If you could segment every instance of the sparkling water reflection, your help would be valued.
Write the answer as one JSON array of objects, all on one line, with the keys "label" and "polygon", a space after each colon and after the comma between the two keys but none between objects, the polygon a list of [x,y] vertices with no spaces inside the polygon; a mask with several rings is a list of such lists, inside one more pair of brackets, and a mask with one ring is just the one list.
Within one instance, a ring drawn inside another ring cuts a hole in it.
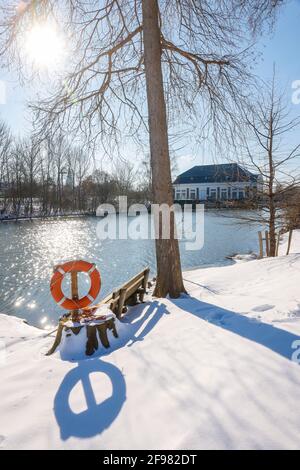
[{"label": "sparkling water reflection", "polygon": [[[102,287],[99,299],[147,265],[155,272],[155,259],[154,240],[99,240],[96,235],[97,218],[88,218],[9,223],[0,223],[0,312],[26,318],[29,323],[44,328],[52,327],[63,311],[53,301],[49,291],[49,283],[54,265],[72,259],[85,259],[96,263],[101,272],[102,280]],[[224,219],[220,212],[207,212],[205,216],[205,241],[203,249],[198,251],[186,251],[184,243],[180,243],[183,269],[187,269],[199,266],[230,264],[224,257],[237,252],[248,252],[257,249],[257,228],[238,224],[232,219]],[[88,290],[89,279],[85,275],[81,275],[79,281],[79,289],[82,294]],[[64,292],[68,292],[69,286],[67,280],[64,284]]]}]

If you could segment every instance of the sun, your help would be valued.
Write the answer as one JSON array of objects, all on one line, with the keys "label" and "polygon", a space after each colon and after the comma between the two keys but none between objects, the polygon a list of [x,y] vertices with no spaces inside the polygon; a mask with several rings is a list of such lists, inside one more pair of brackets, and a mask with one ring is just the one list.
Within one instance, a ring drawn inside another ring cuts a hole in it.
[{"label": "sun", "polygon": [[43,23],[34,25],[27,33],[24,46],[26,55],[29,60],[34,63],[35,66],[42,68],[51,69],[61,65],[64,59],[66,52],[66,46],[64,38],[55,25],[51,23]]}]

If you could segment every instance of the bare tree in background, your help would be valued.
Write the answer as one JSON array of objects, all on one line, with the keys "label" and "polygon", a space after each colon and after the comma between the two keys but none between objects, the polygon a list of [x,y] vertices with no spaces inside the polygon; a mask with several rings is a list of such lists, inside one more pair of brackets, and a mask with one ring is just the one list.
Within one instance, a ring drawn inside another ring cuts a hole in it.
[{"label": "bare tree in background", "polygon": [[25,209],[26,215],[32,216],[33,212],[33,202],[34,196],[36,192],[37,176],[40,171],[41,160],[40,149],[36,144],[32,138],[27,140],[23,140],[17,145],[16,152],[18,153],[21,160],[21,166],[23,174],[23,179],[26,193],[24,195],[27,200],[25,205]]},{"label": "bare tree in background", "polygon": [[5,211],[7,202],[6,199],[6,190],[10,183],[9,161],[10,159],[12,144],[12,138],[11,133],[9,129],[4,122],[0,122],[0,187],[0,192],[3,193],[3,206],[2,210]]},{"label": "bare tree in background", "polygon": [[[142,130],[149,132],[150,140],[152,180],[154,203],[173,205],[168,132],[172,122],[195,119],[195,113],[199,112],[198,119],[205,127],[209,122],[224,135],[233,131],[230,125],[247,90],[249,65],[252,61],[249,34],[260,32],[264,23],[271,22],[280,0],[201,0],[102,0],[34,0],[25,3],[16,11],[3,0],[0,35],[2,56],[21,67],[19,48],[23,37],[34,22],[43,22],[50,18],[64,31],[73,50],[69,60],[67,72],[49,98],[40,101],[36,107],[38,121],[44,134],[64,131],[83,132],[90,142],[100,136],[103,146],[111,148],[113,143],[119,141],[121,130],[125,128],[127,135],[137,138]],[[173,235],[169,240],[158,239],[156,243],[157,261],[157,279],[155,295],[177,297],[184,289],[181,271],[178,242]]]},{"label": "bare tree in background", "polygon": [[[138,169],[137,174],[137,181],[140,189],[144,194],[144,198],[145,202],[153,202],[153,195],[152,186],[153,188],[152,179],[152,174],[150,157],[148,154],[142,161]],[[174,182],[175,176],[178,170],[177,160],[176,156],[173,152],[170,156],[171,175]]]},{"label": "bare tree in background", "polygon": [[284,218],[283,210],[293,212],[292,206],[300,201],[295,196],[300,183],[300,168],[299,164],[300,150],[300,137],[297,144],[291,145],[292,130],[294,136],[298,135],[300,123],[300,117],[291,118],[290,110],[285,95],[276,91],[275,72],[270,85],[259,91],[259,97],[251,112],[248,110],[245,119],[247,129],[244,147],[246,156],[243,165],[259,176],[257,190],[251,195],[250,202],[258,202],[261,207],[259,211],[253,211],[250,216],[245,216],[243,220],[260,224],[268,227],[270,243],[269,254],[272,257],[276,255],[276,231],[281,228]]},{"label": "bare tree in background", "polygon": [[76,193],[77,191],[77,206],[81,211],[84,207],[83,192],[83,183],[88,174],[90,169],[91,159],[88,153],[80,148],[76,148],[74,151],[74,159],[76,163],[74,171],[74,183],[77,187]]},{"label": "bare tree in background", "polygon": [[131,191],[133,191],[136,178],[136,172],[133,165],[127,162],[120,162],[119,160],[118,164],[114,165],[114,168],[112,172],[112,177],[115,182],[116,186],[117,194],[120,195],[127,194]]},{"label": "bare tree in background", "polygon": [[300,181],[299,185],[291,190],[291,191],[286,193],[285,200],[283,204],[283,228],[286,232],[292,230],[300,228]]},{"label": "bare tree in background", "polygon": [[66,184],[68,192],[69,202],[70,208],[74,211],[76,207],[82,212],[84,206],[83,195],[82,187],[84,179],[88,176],[90,168],[91,163],[91,159],[89,153],[79,147],[72,147],[70,144],[67,149],[66,158]]}]

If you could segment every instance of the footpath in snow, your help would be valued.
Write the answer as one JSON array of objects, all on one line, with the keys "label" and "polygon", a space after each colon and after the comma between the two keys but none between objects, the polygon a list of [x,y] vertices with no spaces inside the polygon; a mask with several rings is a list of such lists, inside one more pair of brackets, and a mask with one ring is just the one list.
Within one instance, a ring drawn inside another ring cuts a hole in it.
[{"label": "footpath in snow", "polygon": [[[29,326],[17,318],[0,315],[0,342],[7,347],[0,357],[0,449],[243,449],[298,448],[300,432],[300,366],[296,361],[300,356],[300,276],[300,232],[295,232],[290,256],[242,262],[231,266],[194,270],[184,274],[188,294],[177,300],[152,300],[131,309],[124,323],[118,323],[120,339],[113,342],[111,349],[94,358],[71,360],[63,350],[50,357],[44,355],[54,339],[45,336],[45,332]],[[282,254],[285,249],[285,242],[280,249]]]}]

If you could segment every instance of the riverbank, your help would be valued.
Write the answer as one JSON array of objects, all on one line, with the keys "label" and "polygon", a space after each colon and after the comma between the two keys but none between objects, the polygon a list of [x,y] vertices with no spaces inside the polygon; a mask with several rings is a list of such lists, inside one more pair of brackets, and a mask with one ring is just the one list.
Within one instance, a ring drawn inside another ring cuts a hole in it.
[{"label": "riverbank", "polygon": [[[246,211],[256,211],[260,206],[251,206],[245,201],[179,201],[175,201],[176,204],[181,205],[183,210],[185,204],[188,204],[192,206],[193,211],[196,211],[196,207],[200,204],[204,205],[206,211],[223,211],[221,210],[230,211]],[[96,216],[96,210],[91,212],[77,212],[61,214],[49,214],[41,215],[43,214],[24,215],[18,216],[10,213],[0,214],[0,222],[5,222],[27,220],[35,220],[54,219],[59,218],[91,216]],[[149,215],[151,212],[151,204],[148,204],[147,208]],[[115,213],[119,216],[119,210],[117,205],[115,208]],[[137,212],[137,216],[141,213]],[[133,216],[129,214],[129,218]]]},{"label": "riverbank", "polygon": [[96,214],[82,213],[73,213],[69,214],[65,214],[47,215],[40,215],[24,216],[20,216],[16,217],[8,215],[9,216],[0,217],[0,222],[14,222],[23,221],[44,220],[51,220],[69,218],[74,218],[90,216]]},{"label": "riverbank", "polygon": [[123,325],[119,325],[120,337],[109,350],[102,351],[99,357],[74,362],[61,359],[59,352],[49,358],[44,355],[54,338],[45,337],[45,332],[24,323],[18,318],[0,315],[1,366],[0,405],[0,449],[7,449],[200,449],[252,449],[299,448],[300,420],[299,401],[300,367],[297,363],[300,337],[300,306],[299,283],[300,261],[300,232],[294,234],[290,256],[244,262],[230,266],[189,271],[184,274],[188,295],[177,300],[148,298],[145,304],[132,308]]}]

